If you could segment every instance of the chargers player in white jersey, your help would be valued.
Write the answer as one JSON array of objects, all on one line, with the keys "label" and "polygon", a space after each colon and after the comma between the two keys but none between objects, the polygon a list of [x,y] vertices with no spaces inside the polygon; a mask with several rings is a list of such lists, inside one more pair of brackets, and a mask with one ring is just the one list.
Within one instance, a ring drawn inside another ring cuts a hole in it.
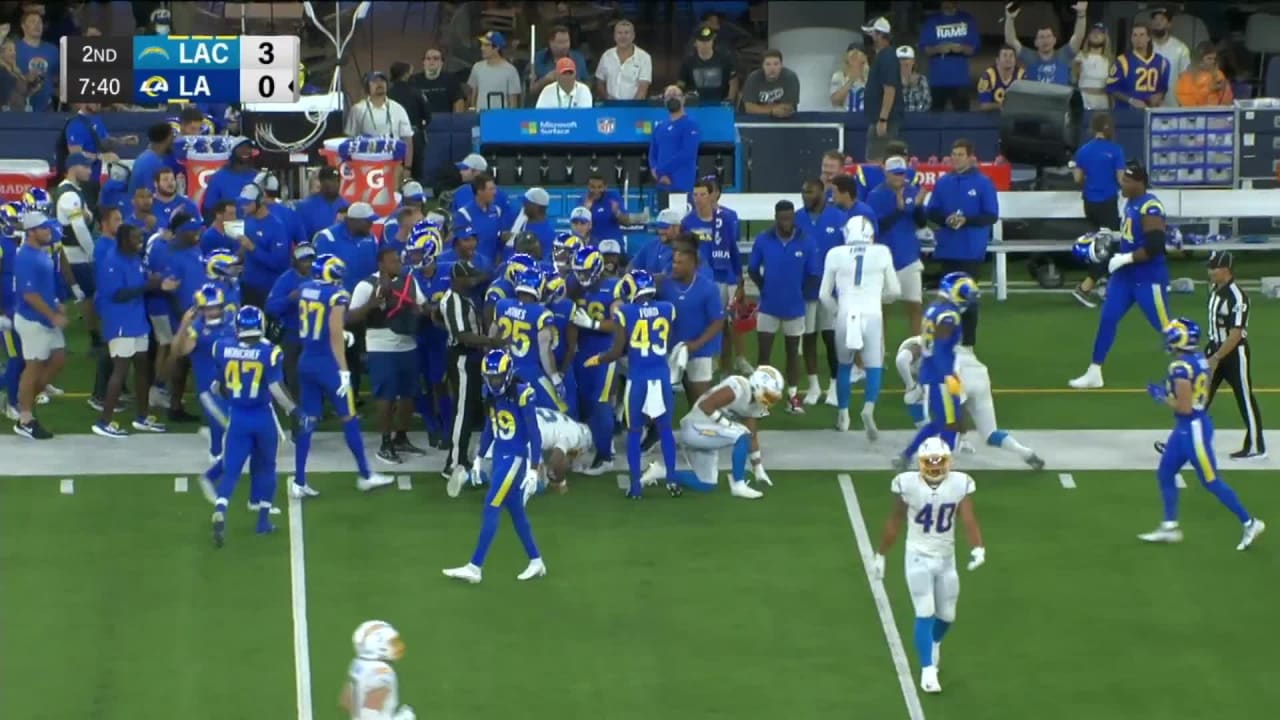
[{"label": "chargers player in white jersey", "polygon": [[[976,357],[971,348],[958,347],[955,369],[965,394],[961,405],[981,443],[1015,453],[1034,470],[1044,469],[1044,461],[1030,448],[1021,444],[1012,434],[999,428],[995,413],[988,367]],[[906,389],[904,399],[910,416],[917,427],[924,423],[923,390],[918,382],[920,361],[923,353],[924,341],[919,335],[903,340],[898,349],[895,364]],[[957,445],[963,452],[974,452],[974,444],[961,440]]]},{"label": "chargers player in white jersey", "polygon": [[887,246],[875,244],[875,226],[864,217],[855,215],[847,221],[844,229],[845,245],[830,249],[826,255],[818,298],[830,316],[834,318],[837,360],[837,430],[848,431],[854,354],[860,354],[866,377],[865,399],[861,416],[868,439],[875,440],[879,432],[874,420],[874,410],[882,384],[884,345],[883,303],[890,302],[901,295],[901,286],[894,268],[892,254]]},{"label": "chargers player in white jersey", "polygon": [[[736,375],[729,376],[700,396],[681,420],[676,438],[698,480],[709,488],[718,482],[719,450],[731,447],[731,478],[729,488],[732,496],[747,499],[759,499],[764,493],[749,486],[746,480],[748,459],[755,480],[772,487],[772,483],[763,465],[756,422],[769,414],[769,407],[781,398],[784,386],[782,374],[775,368],[762,364],[748,376]],[[655,484],[666,476],[667,469],[662,461],[655,461],[646,469],[641,479],[642,485]]]},{"label": "chargers player in white jersey", "polygon": [[543,472],[539,485],[553,488],[562,493],[568,491],[567,476],[570,471],[580,472],[590,466],[594,459],[594,444],[590,429],[585,423],[578,422],[565,413],[547,408],[538,408],[535,412],[541,436],[544,456]]},{"label": "chargers player in white jersey", "polygon": [[958,514],[964,524],[971,549],[971,559],[967,567],[971,572],[985,563],[985,548],[971,497],[975,490],[974,479],[965,473],[951,470],[951,451],[946,442],[936,435],[924,441],[917,452],[918,470],[900,473],[891,481],[891,490],[897,497],[872,566],[873,580],[883,580],[886,554],[893,545],[903,522],[909,520],[905,557],[905,574],[915,613],[914,643],[921,663],[921,689],[928,693],[942,692],[938,677],[941,642],[955,619],[959,588],[959,579],[955,558],[955,521]]},{"label": "chargers player in white jersey", "polygon": [[372,619],[361,624],[352,635],[356,657],[350,664],[346,683],[340,697],[340,704],[352,720],[416,720],[416,715],[411,706],[399,704],[397,675],[392,663],[402,658],[405,648],[397,630],[388,623]]}]

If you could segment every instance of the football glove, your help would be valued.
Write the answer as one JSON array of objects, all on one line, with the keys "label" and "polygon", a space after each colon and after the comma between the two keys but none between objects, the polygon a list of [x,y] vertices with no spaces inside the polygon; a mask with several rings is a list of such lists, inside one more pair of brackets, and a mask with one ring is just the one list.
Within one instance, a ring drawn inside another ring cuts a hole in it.
[{"label": "football glove", "polygon": [[355,344],[355,339],[354,334],[349,331],[343,331],[344,342],[346,347],[351,347]]},{"label": "football glove", "polygon": [[526,499],[537,493],[539,485],[539,472],[530,466],[526,468],[520,487]]},{"label": "football glove", "polygon": [[1167,388],[1162,384],[1152,383],[1147,384],[1147,392],[1156,402],[1161,403],[1167,402],[1168,396]]},{"label": "football glove", "polygon": [[1113,256],[1108,263],[1108,273],[1114,273],[1119,269],[1124,267],[1134,262],[1133,252],[1127,253],[1120,253]]},{"label": "football glove", "polygon": [[350,371],[339,371],[340,383],[337,393],[339,397],[347,397],[351,391],[351,375]]},{"label": "football glove", "polygon": [[13,327],[12,320],[8,317],[0,314],[0,332],[10,332]]},{"label": "football glove", "polygon": [[872,579],[876,581],[883,581],[885,570],[885,556],[876,552],[873,558],[872,565],[870,569]]},{"label": "football glove", "polygon": [[919,384],[915,384],[904,392],[904,404],[909,405],[913,405],[920,404],[923,399],[923,389]]},{"label": "football glove", "polygon": [[473,461],[470,470],[470,483],[473,485],[479,485],[482,477],[482,470],[483,458],[478,455]]},{"label": "football glove", "polygon": [[971,559],[967,566],[968,571],[972,571],[983,565],[985,562],[985,547],[976,547],[971,549]]},{"label": "football glove", "polygon": [[589,313],[582,307],[575,307],[571,314],[570,320],[574,325],[584,329],[597,330],[600,324],[599,321],[591,317]]}]

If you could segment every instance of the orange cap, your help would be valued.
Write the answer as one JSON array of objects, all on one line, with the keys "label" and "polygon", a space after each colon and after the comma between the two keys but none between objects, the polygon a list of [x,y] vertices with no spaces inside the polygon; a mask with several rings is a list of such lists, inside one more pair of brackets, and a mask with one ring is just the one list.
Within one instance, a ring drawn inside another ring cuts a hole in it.
[{"label": "orange cap", "polygon": [[557,74],[570,73],[576,73],[576,64],[571,58],[565,57],[556,61],[555,70]]}]

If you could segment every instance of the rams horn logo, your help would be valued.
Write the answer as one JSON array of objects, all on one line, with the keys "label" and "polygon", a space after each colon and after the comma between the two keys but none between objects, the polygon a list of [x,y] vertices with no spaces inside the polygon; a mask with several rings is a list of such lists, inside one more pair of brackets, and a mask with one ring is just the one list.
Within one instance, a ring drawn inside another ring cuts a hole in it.
[{"label": "rams horn logo", "polygon": [[158,55],[165,60],[169,60],[169,55],[164,47],[152,46],[144,49],[139,53],[139,59],[147,57],[149,55]]},{"label": "rams horn logo", "polygon": [[169,89],[165,78],[161,76],[157,75],[148,78],[140,84],[139,91],[149,97],[155,98],[167,93]]}]

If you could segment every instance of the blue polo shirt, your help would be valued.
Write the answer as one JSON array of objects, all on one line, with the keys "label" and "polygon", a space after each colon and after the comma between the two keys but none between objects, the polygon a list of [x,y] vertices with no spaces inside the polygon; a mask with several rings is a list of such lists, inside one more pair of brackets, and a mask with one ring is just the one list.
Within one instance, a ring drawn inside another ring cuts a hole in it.
[{"label": "blue polo shirt", "polygon": [[[805,235],[813,241],[815,248],[815,262],[820,272],[829,249],[844,244],[843,228],[847,220],[846,213],[830,203],[826,203],[821,211],[813,213],[802,207],[796,211],[796,225]],[[805,287],[805,301],[816,301],[818,297],[818,287]]]},{"label": "blue polo shirt", "polygon": [[709,220],[702,220],[695,211],[690,212],[681,222],[682,229],[698,238],[698,250],[701,264],[707,266],[717,283],[736,284],[740,281],[742,270],[742,261],[738,247],[739,227],[737,214],[728,208],[717,207]]},{"label": "blue polo shirt", "polygon": [[245,268],[242,280],[243,286],[262,291],[269,291],[281,274],[288,270],[291,249],[284,225],[269,213],[263,218],[248,217],[245,221],[245,234],[255,245],[254,249],[245,256]]},{"label": "blue polo shirt", "polygon": [[335,223],[339,212],[348,208],[350,203],[340,196],[336,196],[332,201],[317,193],[309,196],[297,203],[295,209],[302,227],[302,232],[308,242],[315,242],[316,234]]},{"label": "blue polo shirt", "polygon": [[302,283],[307,282],[310,278],[309,274],[301,274],[295,271],[284,273],[277,279],[270,292],[266,301],[264,310],[268,317],[280,324],[283,332],[282,337],[286,342],[299,342],[300,316],[297,298],[291,296],[298,290]]},{"label": "blue polo shirt", "polygon": [[166,202],[158,196],[153,196],[152,212],[156,215],[158,227],[163,228],[167,227],[174,213],[181,211],[198,220],[202,219],[201,215],[193,200],[183,195],[178,194]]},{"label": "blue polo shirt", "polygon": [[[625,212],[624,202],[620,194],[613,190],[606,190],[601,197],[589,206],[591,211],[592,219],[592,235],[595,240],[610,239],[622,240],[622,230],[615,216],[615,208]],[[579,202],[579,206],[587,207],[585,194]]]},{"label": "blue polo shirt", "polygon": [[816,248],[814,241],[797,228],[793,230],[792,237],[786,241],[778,235],[774,227],[756,236],[750,255],[748,267],[750,273],[761,275],[764,281],[759,302],[759,312],[783,319],[802,317],[805,313],[805,299],[803,291],[806,278],[812,275]]},{"label": "blue polo shirt", "polygon": [[[690,116],[686,114],[675,120],[668,119],[660,121],[653,130],[648,156],[650,173],[660,191],[671,192],[687,192],[693,190],[700,140],[698,123]],[[661,177],[667,177],[671,184],[665,185],[658,182]]]},{"label": "blue polo shirt", "polygon": [[138,187],[154,191],[155,185],[155,178],[159,170],[167,165],[165,159],[149,147],[141,153],[134,161],[132,166],[127,191],[131,198]]},{"label": "blue polo shirt", "polygon": [[144,296],[139,294],[127,300],[118,301],[114,298],[119,291],[144,288],[146,283],[146,276],[141,255],[137,253],[126,255],[113,248],[106,255],[103,262],[95,268],[97,291],[95,298],[95,307],[99,314],[103,339],[107,339],[146,336],[150,330],[144,303]]},{"label": "blue polo shirt", "polygon": [[[65,132],[65,139],[68,146],[80,146],[84,152],[96,154],[101,153],[100,142],[110,136],[101,118],[93,114],[78,113],[68,121]],[[91,166],[91,178],[100,178],[102,170],[102,164],[100,160],[94,160]],[[45,83],[46,88],[52,88],[53,80],[51,76]],[[32,101],[33,110],[39,110],[35,105],[35,97]],[[20,46],[26,44],[19,42]]]},{"label": "blue polo shirt", "polygon": [[882,183],[868,194],[868,203],[877,214],[877,243],[887,245],[890,249],[895,270],[901,270],[920,259],[920,243],[916,233],[918,226],[915,219],[923,217],[924,207],[919,201],[920,190],[919,186],[908,184],[903,189],[904,207],[899,211],[895,192],[886,184]]},{"label": "blue polo shirt", "polygon": [[236,200],[243,188],[247,185],[253,184],[258,172],[257,168],[251,167],[235,170],[228,161],[228,164],[214,172],[209,178],[202,204],[202,211],[206,214],[221,200]]},{"label": "blue polo shirt", "polygon": [[[693,281],[687,284],[681,283],[672,277],[660,281],[658,297],[674,305],[676,312],[672,330],[673,343],[688,342],[702,335],[711,323],[723,323],[724,311],[718,286],[707,275],[695,272]],[[723,333],[717,333],[713,338],[700,348],[690,353],[690,358],[717,357],[720,352]]]},{"label": "blue polo shirt", "polygon": [[1078,148],[1073,160],[1083,174],[1082,196],[1085,201],[1092,202],[1115,201],[1120,191],[1119,183],[1116,177],[1117,172],[1125,170],[1126,162],[1123,148],[1115,142],[1101,138],[1094,138]]},{"label": "blue polo shirt", "polygon": [[[176,248],[170,244],[166,258],[167,268],[166,274],[179,280],[180,286],[173,292],[179,308],[183,313],[194,304],[194,295],[201,286],[209,281],[203,256],[198,245],[185,248]],[[229,296],[227,302],[232,302]]]},{"label": "blue polo shirt", "polygon": [[45,248],[39,248],[23,243],[17,250],[14,267],[15,301],[15,316],[52,328],[49,320],[26,302],[25,295],[29,293],[36,293],[48,307],[56,311],[60,304],[58,299],[53,258]]},{"label": "blue polo shirt", "polygon": [[[474,201],[474,191],[470,183],[464,183],[455,190],[449,209],[453,213],[470,204]],[[510,199],[507,193],[500,188],[497,188],[494,203],[502,208],[504,212],[508,211],[511,207]]]},{"label": "blue polo shirt", "polygon": [[239,244],[231,239],[218,229],[211,226],[201,234],[198,245],[201,251],[207,255],[220,250],[224,250],[236,255],[239,250]]},{"label": "blue polo shirt", "polygon": [[295,209],[279,202],[271,202],[267,206],[270,213],[284,228],[287,237],[291,246],[309,242],[311,238],[305,234],[300,218]]},{"label": "blue polo shirt", "polygon": [[510,228],[513,218],[509,218],[507,210],[498,202],[491,203],[488,207],[482,208],[474,200],[458,210],[454,223],[454,227],[471,226],[475,232],[477,240],[477,252],[496,261],[502,257],[502,245],[500,233]]}]

